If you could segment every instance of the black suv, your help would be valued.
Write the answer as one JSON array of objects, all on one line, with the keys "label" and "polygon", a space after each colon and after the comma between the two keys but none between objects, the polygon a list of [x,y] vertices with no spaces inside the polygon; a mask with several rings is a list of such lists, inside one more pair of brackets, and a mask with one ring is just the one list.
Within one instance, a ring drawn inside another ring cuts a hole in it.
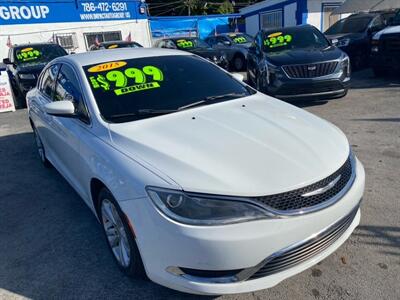
[{"label": "black suv", "polygon": [[49,43],[40,43],[35,44],[14,45],[9,50],[8,58],[3,59],[3,63],[7,65],[7,70],[13,91],[16,97],[16,107],[19,108],[26,107],[25,95],[28,91],[35,86],[39,75],[46,65],[47,63],[56,58],[62,56],[67,55],[67,53],[62,47],[57,44]]},{"label": "black suv", "polygon": [[393,71],[400,71],[400,10],[392,21],[390,26],[375,34],[372,41],[371,56],[371,66],[376,76],[382,76]]},{"label": "black suv", "polygon": [[229,65],[229,61],[225,52],[219,49],[214,49],[209,46],[206,42],[197,38],[191,37],[180,37],[178,38],[167,38],[159,40],[154,44],[154,47],[163,48],[173,49],[177,49],[190,52],[200,56],[211,61],[212,62],[225,69],[228,69]]},{"label": "black suv", "polygon": [[394,11],[393,13],[364,13],[354,14],[344,19],[338,21],[325,31],[325,34],[332,44],[340,48],[348,54],[353,68],[358,69],[367,66],[368,59],[370,54],[371,44],[371,39],[374,34],[386,27],[387,19],[389,19],[395,15]]},{"label": "black suv", "polygon": [[342,51],[336,47],[332,46],[322,33],[310,24],[292,27],[279,28],[268,30],[262,30],[256,35],[254,44],[249,49],[247,74],[249,84],[261,91],[281,99],[311,99],[334,98],[343,97],[347,93],[350,77],[350,65],[348,56]]},{"label": "black suv", "polygon": [[116,41],[102,42],[97,45],[96,44],[92,45],[89,49],[91,51],[105,49],[127,48],[140,48],[144,47],[140,44],[136,42],[130,41],[126,41],[118,40],[120,41]]}]

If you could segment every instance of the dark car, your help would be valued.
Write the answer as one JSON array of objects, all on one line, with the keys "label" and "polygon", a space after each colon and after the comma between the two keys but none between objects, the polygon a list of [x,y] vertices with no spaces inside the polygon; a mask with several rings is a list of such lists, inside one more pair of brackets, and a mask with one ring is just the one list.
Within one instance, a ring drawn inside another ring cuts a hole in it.
[{"label": "dark car", "polygon": [[97,45],[95,44],[91,46],[89,50],[91,51],[96,50],[107,49],[126,48],[140,48],[144,47],[140,44],[136,42],[132,41],[124,41],[120,40],[118,41],[114,41],[102,42]]},{"label": "dark car", "polygon": [[376,76],[383,76],[397,71],[398,73],[400,70],[400,10],[390,24],[390,26],[375,34],[372,40],[371,57],[371,66]]},{"label": "dark car", "polygon": [[57,44],[49,43],[40,43],[35,44],[14,45],[9,50],[8,57],[3,60],[3,63],[7,65],[7,71],[9,75],[12,88],[16,98],[16,107],[20,108],[22,107],[26,107],[25,96],[28,91],[35,86],[39,75],[48,62],[58,57],[66,55],[68,54],[62,47]]},{"label": "dark car", "polygon": [[338,48],[331,45],[322,33],[312,25],[301,25],[301,26],[281,28],[268,30],[262,30],[257,34],[253,45],[249,49],[247,73],[249,84],[261,91],[281,99],[337,98],[346,95],[350,78],[350,64],[348,56]]},{"label": "dark car", "polygon": [[325,31],[325,34],[332,44],[340,48],[348,54],[353,68],[358,69],[367,66],[368,59],[370,54],[372,35],[386,27],[386,18],[380,13],[361,13],[352,15],[333,24],[330,28]]},{"label": "dark car", "polygon": [[167,38],[159,40],[154,44],[154,47],[163,48],[176,49],[190,52],[200,56],[213,62],[223,68],[228,70],[229,64],[226,53],[222,50],[212,48],[205,42],[197,38],[191,37],[180,37],[178,38]]},{"label": "dark car", "polygon": [[248,52],[248,50],[253,42],[254,38],[247,34],[243,33],[224,33],[216,36],[212,36],[205,39],[206,42],[212,47],[218,49],[224,50],[227,55],[231,68],[237,71],[243,70],[246,66],[246,59]]}]

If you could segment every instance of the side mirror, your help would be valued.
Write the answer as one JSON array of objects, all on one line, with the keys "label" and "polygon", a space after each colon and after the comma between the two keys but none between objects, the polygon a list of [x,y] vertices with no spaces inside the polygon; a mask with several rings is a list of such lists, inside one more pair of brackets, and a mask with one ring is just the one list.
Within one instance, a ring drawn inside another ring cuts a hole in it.
[{"label": "side mirror", "polygon": [[231,74],[233,78],[239,81],[243,81],[242,82],[244,81],[244,76],[242,74],[238,73],[233,73]]},{"label": "side mirror", "polygon": [[10,58],[4,58],[3,60],[3,64],[7,65],[11,65],[12,64],[10,60],[8,59]]},{"label": "side mirror", "polygon": [[74,104],[70,101],[64,101],[66,100],[62,101],[57,101],[49,103],[45,105],[45,110],[47,114],[55,116],[66,117],[72,118],[76,116],[75,113],[75,108]]}]

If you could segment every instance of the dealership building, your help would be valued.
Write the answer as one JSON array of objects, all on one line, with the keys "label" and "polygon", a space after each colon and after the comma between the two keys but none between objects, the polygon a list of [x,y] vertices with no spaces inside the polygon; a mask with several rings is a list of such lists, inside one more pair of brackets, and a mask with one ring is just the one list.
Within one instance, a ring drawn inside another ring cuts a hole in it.
[{"label": "dealership building", "polygon": [[316,27],[322,31],[324,31],[341,18],[348,16],[348,14],[332,14],[333,11],[341,6],[344,0],[266,0],[244,8],[240,12],[245,19],[246,27],[246,32],[252,35],[256,34],[261,28],[269,28],[287,26],[291,26],[303,24],[310,24]]},{"label": "dealership building", "polygon": [[82,0],[0,0],[0,58],[6,57],[8,53],[8,44],[16,44],[55,41],[70,52],[82,52],[88,50],[90,46],[96,42],[126,39],[129,35],[132,40],[139,42],[144,46],[151,46],[151,37],[145,0],[107,0],[103,1],[95,0],[90,1]]}]

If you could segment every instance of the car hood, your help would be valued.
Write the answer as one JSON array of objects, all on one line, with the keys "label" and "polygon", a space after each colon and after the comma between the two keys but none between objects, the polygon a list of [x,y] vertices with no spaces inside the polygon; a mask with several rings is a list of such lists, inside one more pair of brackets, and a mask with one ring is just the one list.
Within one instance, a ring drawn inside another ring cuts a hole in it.
[{"label": "car hood", "polygon": [[332,41],[332,40],[336,39],[340,40],[341,39],[348,38],[354,40],[360,39],[364,37],[366,35],[362,33],[342,33],[340,34],[326,35],[327,38]]},{"label": "car hood", "polygon": [[38,74],[43,70],[47,63],[43,63],[39,64],[26,64],[18,65],[16,69],[19,73],[21,73],[28,74],[26,73],[34,74]]},{"label": "car hood", "polygon": [[152,166],[154,172],[168,180],[172,180],[184,190],[188,191],[215,194],[243,196],[255,196],[275,194],[313,183],[334,173],[346,160],[349,154],[349,144],[343,133],[333,125],[301,109],[259,93],[252,96],[143,120],[127,123],[109,125],[111,140],[115,147],[132,158]]},{"label": "car hood", "polygon": [[194,48],[196,49],[190,50],[190,52],[206,58],[211,58],[214,56],[221,56],[223,51],[211,48]]},{"label": "car hood", "polygon": [[339,49],[335,47],[330,47],[323,49],[316,48],[304,49],[286,50],[278,52],[274,52],[267,54],[267,61],[277,66],[287,65],[294,64],[306,64],[333,60],[341,58],[343,56],[343,52]]},{"label": "car hood", "polygon": [[398,26],[391,26],[384,29],[376,33],[373,38],[376,39],[378,39],[382,36],[380,35],[389,34],[393,34],[397,33],[400,34],[400,25],[396,25]]}]

